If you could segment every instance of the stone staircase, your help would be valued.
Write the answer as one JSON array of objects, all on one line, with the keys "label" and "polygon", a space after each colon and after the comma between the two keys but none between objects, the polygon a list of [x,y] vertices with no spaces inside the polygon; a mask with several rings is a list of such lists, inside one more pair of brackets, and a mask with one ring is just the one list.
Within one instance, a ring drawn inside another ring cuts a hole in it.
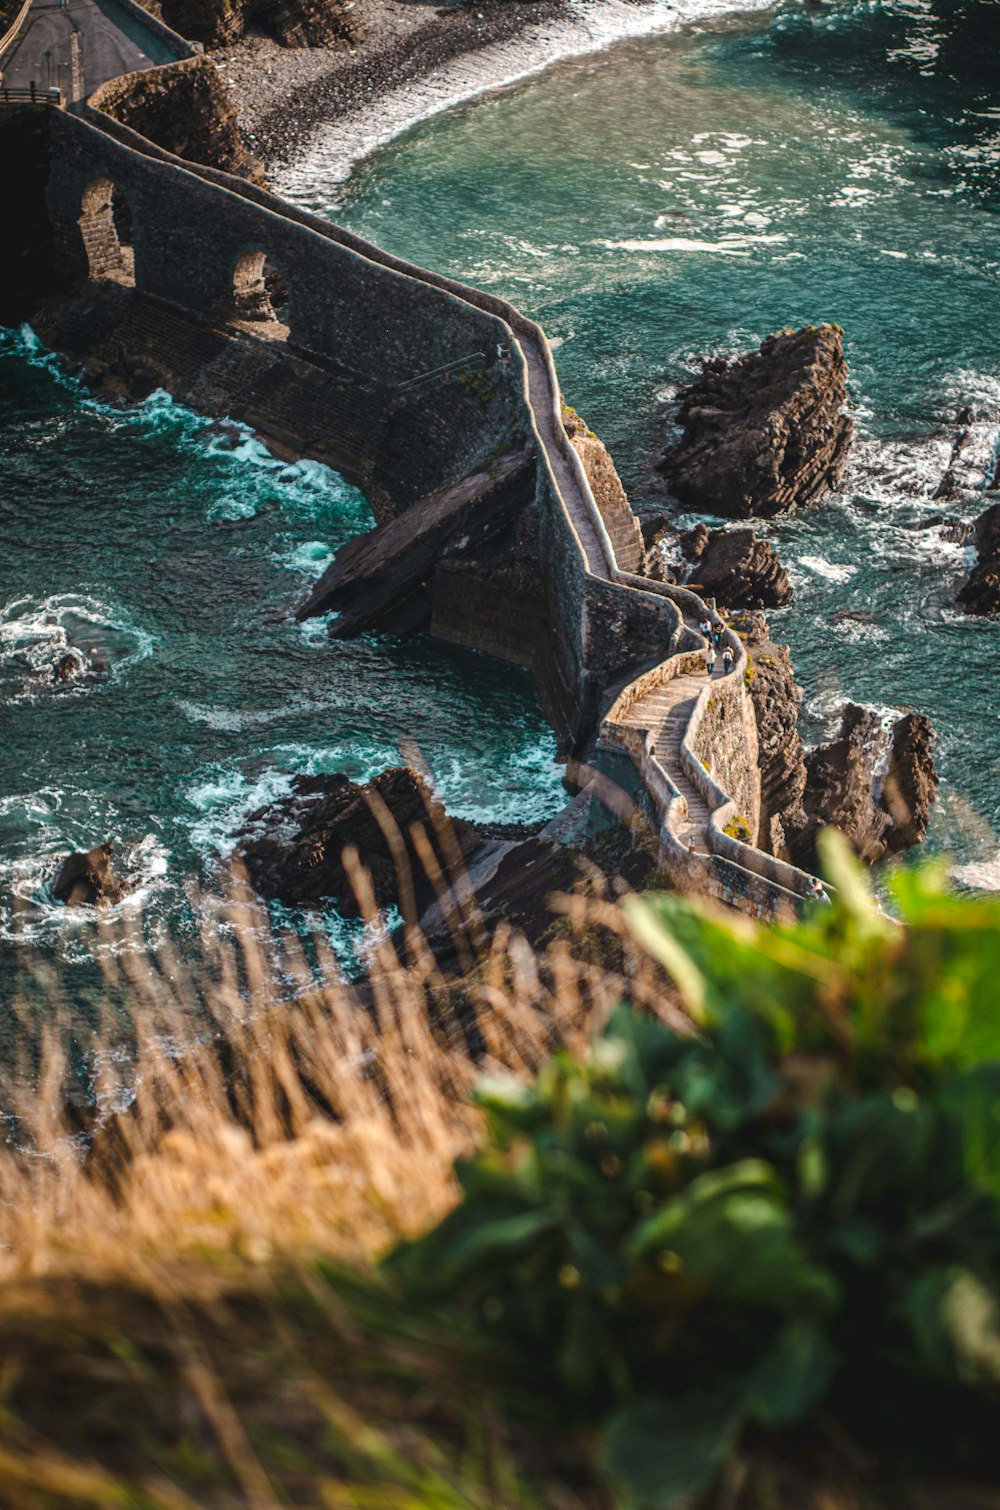
[{"label": "stone staircase", "polygon": [[705,675],[688,672],[665,682],[637,699],[626,712],[622,721],[629,726],[648,731],[652,738],[657,759],[687,802],[687,814],[676,825],[676,835],[683,845],[702,854],[709,853],[707,830],[709,811],[706,803],[685,771],[681,758],[681,745],[686,734],[698,695],[705,684]]}]

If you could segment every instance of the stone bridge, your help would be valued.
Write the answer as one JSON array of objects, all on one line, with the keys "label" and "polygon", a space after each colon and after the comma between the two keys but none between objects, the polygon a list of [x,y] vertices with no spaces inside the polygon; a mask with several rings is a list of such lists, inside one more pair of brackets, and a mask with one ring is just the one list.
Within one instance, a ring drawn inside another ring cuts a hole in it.
[{"label": "stone bridge", "polygon": [[579,785],[608,778],[634,792],[657,828],[664,868],[674,881],[761,916],[798,906],[811,878],[754,847],[760,809],[756,726],[746,684],[747,652],[736,633],[724,628],[735,659],[729,675],[706,679],[700,620],[720,621],[693,592],[636,575],[638,523],[603,517],[579,456],[567,436],[552,352],[542,329],[505,301],[412,265],[238,178],[174,157],[104,113],[100,89],[75,111],[10,109],[0,123],[0,142],[22,142],[24,222],[36,239],[21,255],[45,262],[46,290],[55,294],[33,319],[42,337],[132,393],[163,385],[194,407],[247,420],[280,450],[327,460],[361,485],[380,521],[389,520],[432,491],[457,482],[515,448],[533,455],[526,509],[531,571],[491,574],[475,562],[443,564],[433,575],[431,633],[529,666]]}]

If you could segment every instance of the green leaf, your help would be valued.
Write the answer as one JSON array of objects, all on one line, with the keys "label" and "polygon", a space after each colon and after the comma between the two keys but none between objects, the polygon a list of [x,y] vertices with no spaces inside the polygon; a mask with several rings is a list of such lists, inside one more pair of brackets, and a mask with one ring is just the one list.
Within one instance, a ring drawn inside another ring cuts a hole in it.
[{"label": "green leaf", "polygon": [[794,1320],[781,1328],[771,1347],[753,1371],[747,1385],[746,1398],[748,1414],[763,1426],[783,1427],[806,1418],[819,1404],[826,1394],[839,1361],[837,1351],[819,1326],[807,1321]]},{"label": "green leaf", "polygon": [[614,1414],[610,1421],[603,1454],[605,1468],[619,1490],[626,1510],[680,1510],[690,1496],[708,1487],[719,1474],[736,1443],[741,1423],[740,1397],[737,1391],[727,1389],[716,1392],[690,1391],[672,1399],[639,1398]]},{"label": "green leaf", "polygon": [[938,1104],[957,1123],[960,1130],[963,1162],[966,1178],[994,1196],[1000,1198],[1000,1065],[984,1065],[953,1079],[944,1087]]}]

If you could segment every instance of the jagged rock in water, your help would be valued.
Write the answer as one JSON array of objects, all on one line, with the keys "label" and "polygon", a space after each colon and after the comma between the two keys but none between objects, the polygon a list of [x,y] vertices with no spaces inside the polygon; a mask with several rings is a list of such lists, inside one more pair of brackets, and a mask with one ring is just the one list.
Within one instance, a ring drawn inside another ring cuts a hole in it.
[{"label": "jagged rock in water", "polygon": [[402,633],[424,626],[430,619],[431,603],[428,587],[436,566],[472,557],[485,545],[504,533],[534,496],[534,466],[530,452],[508,454],[452,487],[439,490],[368,533],[351,539],[339,551],[296,615],[301,620],[337,609],[341,616],[331,626],[332,638],[350,638],[376,627],[383,632]]},{"label": "jagged rock in water", "polygon": [[378,819],[388,814],[398,828],[403,852],[411,870],[418,908],[430,902],[434,891],[410,832],[414,825],[422,825],[445,876],[451,869],[438,836],[449,823],[459,853],[466,858],[480,845],[480,837],[471,823],[446,817],[444,808],[419,772],[407,766],[388,769],[363,786],[340,774],[295,777],[291,794],[254,813],[247,821],[236,854],[245,865],[252,884],[261,896],[297,905],[331,899],[345,915],[358,915],[358,905],[343,857],[345,848],[353,846],[370,878],[378,907],[405,902],[405,880],[401,885],[397,859]]},{"label": "jagged rock in water", "polygon": [[803,697],[802,689],[796,682],[788,646],[772,641],[767,622],[760,613],[744,613],[733,621],[746,642],[749,661],[749,691],[755,714],[758,733],[758,759],[761,776],[761,814],[760,831],[762,846],[781,858],[790,858],[790,846],[808,824],[802,801],[806,783],[806,759],[797,724]]},{"label": "jagged rock in water", "polygon": [[875,712],[851,703],[843,711],[840,733],[834,740],[811,751],[807,758],[807,781],[804,802],[808,825],[791,845],[797,862],[811,868],[815,863],[815,836],[822,827],[833,826],[845,834],[861,861],[871,865],[922,840],[938,782],[931,750],[933,731],[925,716],[911,713],[897,721],[890,735]]},{"label": "jagged rock in water", "polygon": [[72,652],[67,652],[56,661],[52,668],[50,680],[54,683],[62,683],[73,679],[81,674],[86,668],[86,663],[82,657]]},{"label": "jagged rock in water", "polygon": [[686,543],[696,531],[682,538],[682,547],[693,565],[689,581],[700,593],[714,598],[724,607],[754,609],[783,606],[792,601],[793,590],[787,575],[771,545],[746,527],[740,529],[706,531],[704,540],[690,544],[697,554],[690,554]]},{"label": "jagged rock in water", "polygon": [[980,515],[974,526],[974,538],[978,556],[977,562],[958,594],[958,600],[971,614],[986,615],[1000,611],[1000,503],[993,505]]},{"label": "jagged rock in water", "polygon": [[[772,546],[747,528],[710,530],[703,524],[681,533],[676,531],[666,516],[661,515],[643,522],[643,538],[646,546],[645,575],[671,582],[680,581],[706,596],[715,598],[719,605],[728,609],[755,609],[786,606],[793,599],[793,588]],[[665,540],[673,547],[673,555],[687,564],[679,571],[665,563],[660,546]]]},{"label": "jagged rock in water", "polygon": [[703,511],[732,517],[771,516],[818,498],[840,481],[853,427],[845,413],[847,369],[840,326],[827,324],[770,336],[758,350],[731,363],[721,358],[706,363],[701,379],[681,392],[679,420],[685,432],[677,446],[669,450],[660,465],[673,493],[686,504]]},{"label": "jagged rock in water", "polygon": [[199,57],[167,69],[155,69],[129,74],[103,87],[100,98],[102,110],[165,149],[186,159],[258,182],[264,181],[263,165],[250,153],[239,129],[237,113],[214,65],[207,58]]},{"label": "jagged rock in water", "polygon": [[125,885],[113,874],[109,860],[115,847],[109,842],[93,848],[90,852],[74,852],[65,859],[51,884],[50,889],[54,897],[67,905],[100,905],[117,903],[126,893]]},{"label": "jagged rock in water", "polygon": [[957,415],[956,422],[960,428],[953,444],[948,466],[940,484],[933,495],[934,499],[953,501],[961,496],[961,486],[958,474],[958,469],[962,451],[968,443],[975,414],[970,406],[964,406]]},{"label": "jagged rock in water", "polygon": [[930,721],[924,714],[908,713],[893,726],[888,769],[882,784],[881,805],[889,813],[892,823],[890,847],[891,852],[900,851],[922,841],[926,833],[930,810],[935,799],[939,780],[933,760],[932,745],[934,734]]},{"label": "jagged rock in water", "polygon": [[645,553],[641,528],[634,514],[610,453],[602,441],[585,423],[576,411],[564,404],[562,410],[564,428],[582,463],[600,513],[613,545],[618,566],[621,570],[639,573],[643,568]]}]

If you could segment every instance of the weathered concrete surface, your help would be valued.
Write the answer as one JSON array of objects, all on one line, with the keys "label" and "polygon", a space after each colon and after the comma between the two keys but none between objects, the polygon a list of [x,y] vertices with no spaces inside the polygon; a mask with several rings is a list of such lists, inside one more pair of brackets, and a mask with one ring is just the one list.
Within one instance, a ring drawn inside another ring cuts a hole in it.
[{"label": "weathered concrete surface", "polygon": [[732,363],[720,358],[706,363],[702,377],[681,393],[679,418],[685,433],[677,446],[668,451],[660,465],[673,493],[686,504],[705,512],[732,517],[769,516],[814,500],[837,485],[845,465],[853,424],[845,412],[847,370],[840,327],[829,324],[773,334],[758,350]]},{"label": "weathered concrete surface", "polygon": [[645,552],[641,529],[633,511],[610,454],[605,445],[574,409],[563,404],[562,417],[566,433],[583,464],[594,498],[610,537],[618,566],[624,571],[639,573],[643,568]]},{"label": "weathered concrete surface", "polygon": [[31,12],[10,52],[2,60],[3,85],[12,88],[28,88],[33,81],[39,89],[61,82],[65,98],[71,102],[83,99],[100,85],[124,73],[174,61],[185,54],[141,24],[127,10],[110,0],[69,0],[61,7],[58,0],[34,0]]},{"label": "weathered concrete surface", "polygon": [[416,503],[388,523],[345,543],[296,615],[301,620],[336,610],[341,616],[331,627],[332,638],[349,638],[373,628],[425,627],[431,618],[430,579],[437,565],[473,556],[507,529],[534,496],[535,462],[530,452],[506,455],[452,487],[443,489]]}]

